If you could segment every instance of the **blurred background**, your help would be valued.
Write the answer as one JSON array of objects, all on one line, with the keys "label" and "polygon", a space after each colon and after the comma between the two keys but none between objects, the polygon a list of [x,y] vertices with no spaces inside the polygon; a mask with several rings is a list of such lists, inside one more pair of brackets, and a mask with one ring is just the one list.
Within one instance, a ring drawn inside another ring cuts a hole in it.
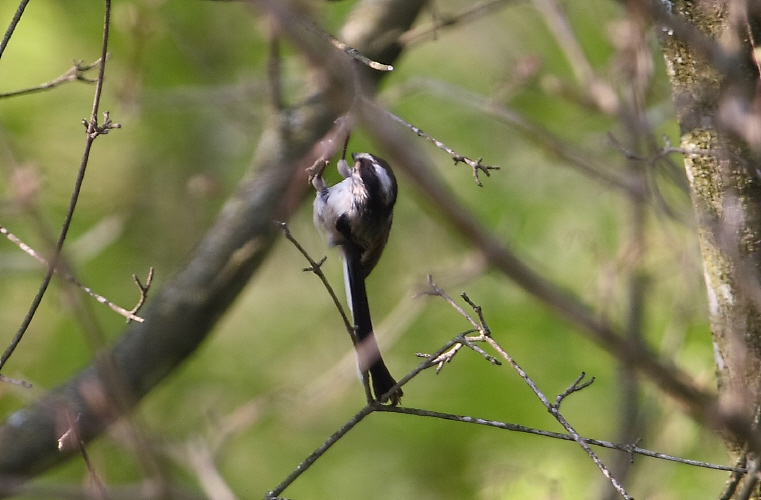
[{"label": "blurred background", "polygon": [[[477,187],[470,170],[430,144],[423,144],[456,197],[536,270],[592,306],[599,317],[625,325],[631,309],[627,296],[632,275],[643,277],[642,332],[647,343],[710,388],[716,384],[700,257],[679,156],[665,156],[659,162],[626,160],[628,126],[618,110],[593,102],[534,3],[497,2],[483,14],[410,39],[402,57],[382,83],[378,101],[461,154],[501,167]],[[270,111],[267,90],[268,21],[257,11],[239,2],[122,0],[115,2],[102,109],[123,127],[97,139],[65,251],[80,281],[128,310],[140,297],[131,274],[144,278],[152,265],[155,288],[179,270],[249,166]],[[237,498],[260,498],[365,404],[351,345],[327,293],[290,242],[282,240],[203,346],[139,405],[133,418],[162,461],[162,476],[202,497],[210,462]],[[583,370],[596,383],[563,401],[563,413],[583,436],[619,442],[624,421],[634,418],[641,447],[688,458],[726,464],[723,441],[685,416],[673,402],[646,380],[633,390],[614,359],[503,276],[486,268],[478,254],[399,174],[400,194],[386,254],[368,280],[370,302],[385,359],[399,378],[420,363],[415,352],[432,353],[470,325],[440,298],[417,296],[429,274],[455,298],[464,290],[482,308],[494,336],[551,399],[570,385]],[[283,494],[289,498],[550,499],[607,498],[607,481],[576,444],[453,422],[377,412],[364,420]],[[94,85],[72,81],[49,91],[0,99],[0,223],[43,254],[60,230],[84,146],[82,119],[90,115]],[[621,4],[611,0],[579,0],[563,4],[570,25],[593,70],[621,102],[634,102],[652,126],[648,136],[662,146],[679,143],[669,87],[654,28],[646,25],[640,38]],[[90,64],[99,57],[103,14],[100,2],[31,2],[0,63],[0,93],[38,85],[65,73],[76,59]],[[404,405],[563,431],[509,366],[495,367],[465,349],[437,375],[430,369],[405,387]],[[93,350],[55,280],[25,338],[2,373],[32,382],[32,389],[0,384],[0,412],[5,416],[68,379],[92,360]],[[626,478],[627,491],[638,499],[716,498],[727,474],[638,456]],[[10,242],[0,238],[0,342],[10,342],[36,291],[45,269]],[[624,176],[638,168],[650,189],[641,231],[632,228],[633,203],[627,194],[581,172],[540,140],[499,116],[507,109],[612,174]],[[146,484],[148,474],[128,434],[118,425],[87,448],[95,469],[109,488]],[[343,298],[340,261],[312,226],[311,198],[290,223],[292,233],[316,259],[328,255],[324,270]],[[87,470],[78,456],[35,481],[51,499],[87,489]],[[304,59],[283,43],[283,90],[287,104],[303,99]],[[329,32],[338,34],[355,1],[305,3],[304,8]],[[471,1],[439,1],[418,19],[419,29],[473,7]],[[91,308],[110,343],[125,330],[124,318],[91,300]],[[348,149],[384,155],[357,130]],[[15,2],[1,2],[0,19],[5,27],[15,12]],[[619,452],[599,451],[607,464],[623,459]]]}]

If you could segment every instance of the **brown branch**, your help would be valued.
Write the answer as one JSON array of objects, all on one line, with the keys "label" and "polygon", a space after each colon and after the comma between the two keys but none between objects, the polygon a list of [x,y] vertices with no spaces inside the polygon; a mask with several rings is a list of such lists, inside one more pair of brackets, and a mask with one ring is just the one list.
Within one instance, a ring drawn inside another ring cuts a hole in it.
[{"label": "brown branch", "polygon": [[[308,53],[311,61],[321,67],[331,66],[330,78],[338,85],[327,90],[313,90],[303,104],[286,112],[301,117],[290,130],[269,129],[264,132],[251,169],[256,175],[247,176],[222,209],[218,218],[191,255],[188,264],[175,276],[168,279],[143,309],[144,323],[131,323],[109,354],[129,393],[125,405],[133,405],[196,349],[264,261],[278,234],[272,220],[287,220],[307,194],[306,169],[324,155],[330,143],[342,142],[345,136],[326,135],[337,117],[346,112],[331,105],[343,102],[341,90],[353,88],[353,75],[344,66],[333,64],[333,51],[327,50],[293,23],[286,22],[292,14],[282,2],[261,3],[279,20],[283,34]],[[14,413],[0,429],[0,477],[25,479],[47,469],[69,455],[56,450],[56,416],[62,405],[80,415],[80,434],[85,443],[96,437],[119,416],[118,412],[103,414],[85,394],[106,394],[108,390],[96,365],[92,365],[35,403]],[[362,24],[362,38],[347,41],[371,58],[393,59],[400,51],[392,36],[408,29],[425,2],[421,0],[385,0],[359,17],[352,15],[346,23]],[[0,480],[0,494],[10,494],[18,485]],[[295,123],[284,118],[270,123]]]},{"label": "brown branch", "polygon": [[726,430],[749,441],[753,450],[761,450],[761,437],[754,433],[749,419],[729,409],[720,406],[713,392],[699,386],[687,373],[661,360],[645,345],[630,343],[617,328],[597,316],[590,307],[536,272],[502,241],[496,238],[473,213],[462,205],[440,180],[430,161],[419,148],[405,140],[384,115],[366,108],[362,123],[370,135],[388,154],[389,159],[403,172],[423,196],[464,239],[482,252],[489,264],[557,314],[577,326],[580,332],[628,366],[632,366],[656,383],[661,390],[682,404],[690,415],[713,428]]}]

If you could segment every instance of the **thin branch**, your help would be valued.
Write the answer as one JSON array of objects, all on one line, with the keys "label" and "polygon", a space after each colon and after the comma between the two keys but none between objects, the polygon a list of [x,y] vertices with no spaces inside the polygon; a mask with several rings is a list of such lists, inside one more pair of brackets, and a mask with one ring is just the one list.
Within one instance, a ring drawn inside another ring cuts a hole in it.
[{"label": "thin branch", "polygon": [[560,137],[540,125],[533,122],[512,109],[498,103],[493,99],[487,98],[452,84],[435,80],[420,78],[416,78],[407,85],[403,93],[410,93],[418,89],[423,89],[428,92],[436,94],[450,100],[456,100],[464,105],[483,112],[499,121],[508,125],[533,142],[539,145],[549,154],[556,156],[581,173],[605,185],[610,186],[628,193],[634,192],[635,188],[624,177],[609,171],[608,165],[600,164],[591,159],[593,155],[588,152],[580,150],[568,144]]},{"label": "thin branch", "polygon": [[77,426],[79,417],[74,417],[71,411],[65,410],[68,426],[67,430],[58,438],[58,447],[62,452],[68,448],[75,448],[79,450],[87,469],[89,478],[97,493],[97,498],[104,500],[108,498],[106,489],[99,478],[91,461],[84,442],[81,438]]},{"label": "thin branch", "polygon": [[563,400],[570,395],[576,392],[580,391],[589,386],[595,381],[595,376],[583,383],[580,383],[586,376],[585,372],[582,372],[577,378],[564,392],[560,394],[556,397],[556,401],[553,406],[558,410]]},{"label": "thin branch", "polygon": [[[486,329],[481,325],[477,325],[482,335],[479,339],[488,343],[507,361],[532,390],[548,411],[566,430],[588,455],[623,498],[628,500],[632,499],[617,479],[613,476],[608,468],[600,459],[559,411],[560,403],[564,397],[589,385],[591,381],[580,386],[579,383],[585,374],[580,377],[562,394],[557,397],[556,403],[552,404],[535,383],[513,358],[490,336],[485,334]],[[429,283],[436,294],[441,296],[472,324],[476,326],[475,321],[458,306],[454,302],[444,291],[434,284],[432,279],[429,275]],[[483,317],[481,308],[468,298],[468,302],[482,319]]]},{"label": "thin branch", "polygon": [[[476,417],[453,414],[429,410],[398,406],[396,407],[385,406],[377,409],[379,411],[435,418],[490,427],[568,441],[574,441],[574,437],[570,434],[559,433],[500,421],[484,419]],[[587,444],[604,448],[617,450],[629,454],[634,454],[683,464],[697,467],[723,471],[729,471],[741,473],[747,473],[746,469],[678,457],[649,450],[633,445],[628,445],[590,438],[582,437],[581,439]]]},{"label": "thin branch", "polygon": [[[135,273],[132,275],[135,282],[140,292],[140,297],[137,304],[135,306],[129,313],[134,316],[142,307],[146,301],[148,292],[152,283],[153,278],[154,274],[154,268],[152,265],[149,270],[145,285],[143,285]],[[128,322],[134,318],[128,316]],[[142,319],[138,320],[142,322]]]},{"label": "thin branch", "polygon": [[4,93],[0,93],[0,99],[12,97],[39,92],[52,89],[64,83],[74,81],[81,81],[87,83],[96,83],[98,79],[93,79],[86,77],[84,73],[89,70],[100,64],[101,58],[90,64],[83,64],[82,61],[75,61],[72,67],[65,73],[50,82],[45,83],[32,87]]},{"label": "thin branch", "polygon": [[333,445],[367,416],[374,411],[378,410],[382,405],[369,404],[365,406],[346,423],[332,435],[303,461],[275,488],[266,494],[264,500],[272,500],[279,497],[280,494],[302,474]]},{"label": "thin branch", "polygon": [[2,42],[0,42],[0,59],[3,53],[7,46],[14,31],[20,20],[29,1],[30,0],[21,0],[21,1],[15,13],[7,30],[3,37]]},{"label": "thin branch", "polygon": [[682,148],[672,146],[667,136],[663,136],[664,144],[653,156],[642,156],[635,153],[626,148],[611,132],[608,132],[608,139],[612,145],[618,149],[624,156],[628,160],[632,160],[646,163],[652,165],[671,154],[681,154],[687,156],[723,156],[728,153],[722,150],[718,150],[691,148]]},{"label": "thin branch", "polygon": [[759,478],[758,476],[759,472],[759,466],[760,464],[758,459],[754,457],[753,459],[748,458],[749,466],[746,476],[746,481],[743,488],[737,496],[735,500],[749,500],[757,489]]},{"label": "thin branch", "polygon": [[184,456],[197,477],[201,487],[206,493],[210,500],[236,500],[237,498],[222,476],[215,463],[212,451],[202,438],[195,438],[187,441],[184,448]]},{"label": "thin branch", "polygon": [[[141,290],[141,298],[136,307],[131,311],[125,309],[112,302],[105,297],[95,292],[90,288],[84,285],[72,275],[57,267],[53,271],[66,281],[78,287],[92,297],[98,302],[107,306],[119,314],[126,317],[128,321],[132,320],[140,322],[144,322],[144,319],[136,315],[137,312],[144,301],[147,288],[144,291],[138,280],[138,285]],[[23,251],[45,266],[49,266],[48,261],[28,245],[21,240],[14,234],[7,230],[4,226],[0,226],[0,233],[16,245]],[[153,267],[149,273],[149,282],[153,272]]]},{"label": "thin branch", "polygon": [[558,46],[565,55],[579,83],[592,99],[595,105],[603,112],[607,114],[614,114],[619,108],[618,98],[611,86],[597,77],[591,64],[585,54],[561,6],[554,0],[533,0],[534,5],[544,18],[549,29],[555,38]]},{"label": "thin branch", "polygon": [[313,21],[302,17],[295,18],[294,19],[300,21],[301,24],[310,31],[316,34],[339,50],[343,52],[351,58],[373,69],[384,72],[389,72],[394,70],[393,66],[374,61],[365,56],[356,49],[339,40],[331,34],[323,29]]},{"label": "thin branch", "polygon": [[558,407],[552,404],[528,375],[506,351],[491,337],[484,337],[484,340],[492,346],[513,368],[532,390],[549,412],[566,430],[588,455],[598,467],[605,476],[624,499],[631,500],[631,498],[617,479],[613,476],[608,468],[600,459],[559,411]]},{"label": "thin branch", "polygon": [[[333,288],[322,271],[321,267],[328,257],[324,257],[318,262],[315,261],[293,236],[285,222],[276,222],[282,231],[284,235],[298,250],[311,265],[302,271],[311,272],[318,276],[321,281],[328,292],[342,319],[347,332],[348,332],[353,345],[357,347],[359,343],[354,327],[353,322],[349,320],[342,305]],[[369,374],[360,370],[361,379],[367,401],[369,402],[373,400],[372,394],[369,383]],[[309,170],[313,172],[317,165],[326,163],[324,158],[320,158]]]},{"label": "thin branch", "polygon": [[439,296],[443,298],[447,302],[472,325],[477,332],[485,335],[486,333],[482,325],[477,322],[454,301],[448,294],[433,281],[433,277],[429,274],[427,278],[428,280],[428,285],[429,289],[424,292],[425,294]]},{"label": "thin branch", "polygon": [[104,80],[109,33],[111,8],[111,0],[105,0],[105,8],[103,34],[99,70],[90,118],[87,127],[85,146],[67,211],[55,248],[53,255],[49,262],[48,269],[23,321],[11,342],[0,358],[0,369],[2,369],[19,344],[24,334],[27,330],[37,310],[48,287],[57,264],[71,223],[82,186],[93,142],[101,134],[107,133],[110,128],[116,128],[117,124],[111,124],[107,112],[103,127],[98,126],[97,119]]},{"label": "thin branch", "polygon": [[439,14],[431,25],[427,26],[421,26],[411,29],[400,36],[399,43],[403,45],[408,45],[420,41],[421,38],[431,35],[435,39],[440,28],[450,28],[474,21],[491,14],[513,3],[517,3],[517,0],[491,0],[477,2],[460,12],[450,15],[443,15]]},{"label": "thin branch", "polygon": [[26,388],[30,388],[34,386],[29,382],[28,381],[11,378],[4,375],[0,374],[0,381],[12,384],[13,385],[17,385]]},{"label": "thin branch", "polygon": [[354,333],[354,328],[334,290],[321,269],[322,265],[328,257],[323,257],[319,262],[315,261],[293,236],[285,222],[276,222],[286,238],[291,242],[310,264],[308,268],[302,270],[314,273],[322,282],[329,294],[343,321],[347,331],[350,335],[354,344],[356,344],[356,337]]},{"label": "thin branch", "polygon": [[370,138],[386,151],[390,160],[407,174],[408,181],[423,194],[426,203],[430,203],[447,222],[467,241],[482,252],[487,262],[525,291],[560,316],[578,327],[579,332],[628,365],[636,368],[658,385],[664,392],[682,404],[693,418],[715,429],[723,429],[749,442],[751,449],[761,449],[761,437],[752,430],[749,420],[721,406],[713,391],[703,387],[688,374],[673,364],[661,361],[645,343],[633,344],[622,335],[619,329],[595,313],[593,309],[574,295],[546,278],[529,265],[501,238],[496,238],[476,215],[461,203],[441,180],[428,156],[413,143],[405,140],[392,121],[383,114],[374,113],[364,118],[362,123]]},{"label": "thin branch", "polygon": [[389,111],[378,106],[369,100],[365,100],[366,104],[385,114],[394,120],[407,128],[420,137],[425,139],[432,143],[437,147],[450,154],[455,164],[464,163],[471,167],[475,181],[479,187],[483,186],[479,177],[479,171],[490,177],[490,170],[499,170],[500,166],[495,166],[485,165],[481,163],[483,158],[479,158],[475,160],[458,153],[445,144],[424,132],[419,128],[409,123],[400,117]]}]

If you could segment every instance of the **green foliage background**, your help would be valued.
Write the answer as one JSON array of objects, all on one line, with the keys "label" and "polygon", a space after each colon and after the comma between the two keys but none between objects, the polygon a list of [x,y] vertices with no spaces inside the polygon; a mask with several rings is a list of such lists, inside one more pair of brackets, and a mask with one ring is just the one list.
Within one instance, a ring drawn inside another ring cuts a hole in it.
[{"label": "green foliage background", "polygon": [[[268,115],[266,83],[267,22],[245,4],[162,0],[115,1],[103,107],[122,128],[96,141],[67,250],[82,282],[129,309],[138,297],[131,275],[156,267],[156,287],[179,269],[247,168]],[[625,319],[627,197],[583,176],[512,129],[473,108],[432,92],[425,82],[447,82],[489,97],[512,80],[516,66],[528,56],[542,62],[536,77],[498,99],[619,172],[625,168],[624,157],[605,137],[623,133],[615,117],[603,116],[552,90],[556,81],[575,87],[574,75],[541,18],[529,4],[516,3],[473,23],[439,32],[437,40],[410,46],[384,83],[379,99],[402,117],[466,155],[503,167],[477,188],[466,165],[453,166],[446,154],[426,145],[456,196],[533,266],[619,324]],[[134,417],[164,461],[165,474],[192,490],[202,491],[184,456],[189,442],[215,442],[232,415],[251,417],[215,450],[219,471],[239,498],[260,498],[364,404],[353,369],[344,370],[343,382],[325,387],[315,383],[344,357],[351,357],[351,346],[328,297],[292,246],[281,240],[267,262],[200,350],[142,402]],[[495,336],[549,396],[562,392],[583,370],[597,382],[564,402],[563,413],[582,435],[615,441],[621,407],[616,361],[496,272],[472,273],[478,256],[401,177],[394,229],[384,258],[367,284],[380,337],[397,339],[383,348],[393,373],[403,375],[419,362],[414,352],[432,352],[469,325],[441,300],[414,296],[429,273],[455,297],[463,289],[482,306]],[[390,414],[374,414],[351,432],[285,493],[289,498],[454,499],[597,498],[606,480],[574,444],[464,424]],[[89,115],[94,87],[76,82],[42,93],[0,100],[0,223],[41,251],[63,219],[84,143],[81,119]],[[688,221],[685,225],[651,210],[645,267],[650,276],[644,325],[648,342],[708,386],[713,385],[713,361],[699,257],[684,192],[663,186],[671,207]],[[100,49],[103,10],[98,2],[70,0],[63,2],[31,2],[0,64],[0,92],[37,85],[67,71],[72,59],[96,60]],[[464,351],[438,375],[426,372],[405,388],[405,405],[561,430],[515,373]],[[33,382],[31,390],[0,384],[0,410],[6,415],[67,379],[90,361],[95,349],[84,337],[59,284],[53,287],[4,374]],[[672,402],[645,381],[641,398],[649,429],[640,445],[664,453],[723,463],[727,459],[720,439],[682,415]],[[716,498],[726,474],[639,457],[627,489],[638,499]],[[618,3],[607,0],[578,0],[565,5],[578,38],[599,74],[617,82],[613,37],[624,12]],[[37,288],[43,270],[6,240],[0,246],[0,342],[10,341]],[[146,477],[139,457],[118,428],[88,447],[97,471],[108,486],[132,484]],[[663,64],[651,33],[655,70],[646,105],[656,132],[679,142]],[[337,253],[329,250],[311,225],[311,203],[306,203],[290,229],[315,258],[328,253],[327,273],[337,288],[342,283]],[[300,100],[304,61],[285,44],[284,87],[288,103]],[[309,3],[311,12],[330,32],[337,33],[354,2]],[[42,485],[82,485],[87,472],[76,458],[38,479]],[[109,342],[124,330],[124,319],[92,301],[89,305]],[[39,182],[34,202],[23,207],[17,200],[20,171]],[[455,12],[471,4],[464,1],[441,1],[439,12]],[[359,132],[349,146],[355,151],[375,149]],[[6,26],[17,5],[3,1],[0,16]]]}]

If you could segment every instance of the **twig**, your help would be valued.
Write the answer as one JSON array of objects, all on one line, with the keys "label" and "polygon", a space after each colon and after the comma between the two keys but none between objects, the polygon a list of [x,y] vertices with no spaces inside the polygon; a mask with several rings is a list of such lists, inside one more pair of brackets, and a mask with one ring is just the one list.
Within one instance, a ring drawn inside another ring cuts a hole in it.
[{"label": "twig", "polygon": [[368,58],[362,54],[356,49],[339,40],[312,21],[304,18],[299,18],[302,25],[328,42],[336,48],[340,50],[350,57],[373,69],[380,71],[387,72],[393,71],[393,66],[374,61]]},{"label": "twig", "polygon": [[467,335],[471,333],[478,332],[478,330],[468,330],[457,336],[454,340],[454,345],[439,354],[432,355],[418,352],[414,354],[418,357],[430,359],[430,366],[436,366],[436,374],[440,372],[445,364],[451,362],[462,347],[466,346],[483,357],[492,364],[497,366],[502,365],[500,361],[487,353],[472,341],[482,340],[480,336],[469,338]]},{"label": "twig", "polygon": [[581,173],[595,180],[604,184],[626,192],[632,192],[634,188],[621,176],[608,171],[608,167],[589,159],[593,156],[589,152],[578,150],[558,136],[545,128],[531,121],[510,108],[499,104],[493,100],[471,92],[452,84],[428,79],[419,78],[412,81],[407,87],[407,94],[420,88],[448,99],[454,99],[465,105],[481,111],[503,123],[507,124],[515,129],[527,138],[543,147],[548,153],[556,156]]},{"label": "twig", "polygon": [[[396,406],[398,407],[383,406],[377,410],[380,411],[412,415],[486,426],[506,430],[568,441],[574,441],[574,436],[567,434],[528,427],[522,425],[493,420],[415,408]],[[748,472],[743,468],[735,467],[682,458],[649,450],[633,445],[628,445],[590,438],[580,437],[583,441],[590,445],[624,452],[683,464],[697,467],[723,471],[731,471],[741,473]]]},{"label": "twig", "polygon": [[[126,317],[128,321],[134,320],[143,323],[144,319],[136,315],[137,311],[145,299],[144,293],[148,290],[143,291],[141,286],[138,280],[138,285],[141,289],[141,297],[137,307],[130,311],[110,301],[83,284],[72,275],[57,267],[53,271],[60,277],[78,287],[84,291],[98,302],[107,306],[119,314]],[[21,240],[14,234],[7,230],[4,226],[0,226],[0,233],[16,245],[23,251],[45,266],[49,266],[49,262],[32,248]],[[149,274],[149,282],[153,272],[152,268]]]},{"label": "twig", "polygon": [[30,388],[34,386],[29,382],[24,380],[22,380],[16,379],[4,376],[5,375],[0,374],[0,381],[12,384],[21,386],[25,388]]},{"label": "twig", "polygon": [[[548,399],[523,369],[518,364],[491,336],[486,334],[487,329],[483,325],[479,325],[440,288],[435,284],[429,274],[429,283],[434,294],[441,296],[481,332],[480,340],[487,342],[507,361],[532,390],[548,411],[566,430],[588,455],[623,498],[629,500],[631,498],[617,479],[613,476],[608,468],[581,437],[559,411],[560,403],[564,397],[589,385],[591,382],[579,385],[583,375],[576,380],[564,393],[557,397],[555,404],[550,403]],[[470,304],[479,316],[479,318],[483,318],[481,308],[463,294],[463,298]]]},{"label": "twig", "polygon": [[21,1],[15,13],[7,30],[3,37],[2,42],[0,42],[0,59],[4,52],[15,29],[18,24],[29,1],[30,0],[21,0]]},{"label": "twig", "polygon": [[76,446],[82,456],[87,469],[89,478],[97,492],[97,498],[104,500],[108,498],[107,492],[103,484],[100,480],[90,459],[83,440],[81,439],[77,424],[79,416],[75,418],[70,410],[65,410],[68,426],[67,430],[58,438],[58,450],[65,451]]},{"label": "twig", "polygon": [[475,20],[488,15],[512,3],[516,3],[516,0],[492,0],[490,1],[480,1],[475,3],[461,12],[451,15],[438,15],[434,21],[430,26],[421,26],[410,30],[402,34],[399,38],[399,43],[403,45],[409,45],[430,34],[435,38],[439,29],[447,27],[451,27]]},{"label": "twig", "polygon": [[208,496],[209,500],[237,500],[235,495],[220,473],[214,461],[214,457],[212,451],[206,442],[201,437],[188,440],[184,448],[184,458],[186,458],[198,479],[199,484]]},{"label": "twig", "polygon": [[552,406],[559,410],[561,403],[565,398],[574,393],[582,390],[590,385],[595,381],[595,376],[585,382],[580,384],[581,380],[583,380],[586,375],[584,371],[577,378],[563,393],[559,394],[556,398],[556,402]]},{"label": "twig", "polygon": [[280,494],[302,474],[336,442],[352,429],[368,415],[383,406],[379,404],[369,404],[364,407],[352,418],[332,435],[303,461],[275,488],[266,494],[264,500],[272,500],[279,497]]},{"label": "twig", "polygon": [[740,457],[736,462],[735,467],[727,481],[721,495],[718,500],[730,500],[733,498],[734,494],[742,479],[744,478],[748,471],[747,466],[747,445]]},{"label": "twig", "polygon": [[[274,500],[321,456],[334,444],[368,415],[376,411],[384,410],[385,406],[370,398],[365,406],[311,454],[274,489],[269,492],[265,495],[264,500]],[[434,365],[434,359],[460,341],[460,335],[448,342],[435,353],[430,356],[404,377],[399,380],[395,386],[391,388],[389,392],[394,391],[398,388],[403,386],[413,378],[426,369]]]},{"label": "twig", "polygon": [[611,87],[597,77],[591,64],[585,54],[561,6],[554,0],[533,0],[534,5],[544,18],[546,24],[555,38],[560,49],[565,55],[580,85],[586,90],[596,106],[606,114],[612,114],[619,108],[618,97]]},{"label": "twig", "polygon": [[429,289],[424,292],[425,294],[430,295],[440,296],[446,301],[459,313],[474,327],[475,331],[484,334],[483,326],[478,323],[459,306],[448,294],[433,281],[433,277],[430,274],[427,276]]},{"label": "twig", "polygon": [[445,144],[422,131],[421,129],[409,123],[400,117],[366,99],[365,104],[373,108],[377,111],[381,111],[394,120],[407,128],[420,137],[425,139],[432,143],[437,147],[450,154],[455,164],[464,163],[471,167],[473,171],[473,176],[478,186],[482,187],[483,185],[479,177],[479,171],[483,172],[489,178],[491,170],[500,170],[500,166],[495,166],[485,165],[481,163],[483,158],[479,158],[474,160],[458,153]]},{"label": "twig", "polygon": [[116,124],[111,124],[107,112],[103,128],[98,126],[97,119],[102,91],[105,72],[111,9],[111,0],[105,0],[104,26],[99,70],[90,118],[87,126],[85,146],[67,211],[55,248],[53,255],[49,262],[48,269],[23,321],[10,344],[0,358],[0,369],[2,369],[19,344],[24,334],[27,330],[39,306],[51,280],[64,244],[68,232],[83,183],[91,149],[94,141],[100,134],[105,134],[111,128],[116,128]]},{"label": "twig", "polygon": [[484,337],[485,341],[491,345],[514,369],[532,390],[553,417],[558,421],[589,456],[622,497],[627,500],[631,500],[631,498],[617,479],[613,476],[608,468],[600,459],[559,411],[558,407],[550,403],[548,399],[528,375],[506,351],[491,337]]},{"label": "twig", "polygon": [[312,272],[319,277],[328,292],[344,322],[345,327],[350,334],[354,343],[356,343],[354,332],[354,327],[345,312],[343,307],[334,290],[321,269],[322,265],[328,257],[323,257],[319,262],[315,261],[293,236],[285,222],[275,222],[283,232],[284,236],[291,242],[310,264],[309,268],[304,268],[303,271]]},{"label": "twig", "polygon": [[[345,312],[343,307],[334,290],[322,271],[321,266],[326,261],[327,256],[323,257],[319,262],[315,261],[293,236],[285,222],[275,222],[283,232],[284,236],[291,242],[310,264],[310,266],[302,271],[314,273],[321,281],[328,292],[344,323],[346,330],[349,334],[353,345],[356,347],[359,344],[353,324],[349,319]],[[360,371],[362,383],[368,403],[373,400],[372,393],[369,384],[369,377],[367,373]],[[310,168],[312,169],[325,160],[320,159]]]},{"label": "twig", "polygon": [[[490,330],[482,314],[480,306],[475,305],[464,291],[461,295],[466,302],[472,306],[479,318],[478,323],[460,307],[445,291],[435,284],[431,275],[428,275],[428,283],[429,289],[421,293],[428,295],[435,295],[443,298],[475,327],[474,329],[466,331],[458,336],[458,342],[450,349],[442,353],[432,361],[437,365],[436,373],[440,372],[444,364],[450,362],[461,348],[465,345],[482,356],[493,365],[501,365],[500,361],[487,353],[472,342],[483,341],[482,337],[491,335]],[[469,337],[466,335],[477,332],[480,335],[473,337]],[[417,356],[422,357],[428,356],[426,354],[416,353]]]},{"label": "twig", "polygon": [[483,335],[487,336],[491,336],[491,331],[486,323],[485,318],[483,314],[481,306],[474,303],[469,297],[466,292],[462,292],[461,296],[472,308],[478,317],[481,327],[480,329]]},{"label": "twig", "polygon": [[608,132],[608,138],[611,144],[619,150],[623,154],[626,159],[630,160],[643,162],[652,165],[671,154],[677,153],[682,155],[709,156],[719,156],[726,153],[724,151],[705,149],[690,148],[690,149],[676,147],[672,146],[667,136],[663,136],[664,145],[655,155],[647,157],[636,154],[628,149],[610,132]]},{"label": "twig", "polygon": [[[154,268],[152,265],[149,270],[145,285],[143,285],[135,273],[132,275],[135,282],[137,286],[140,291],[140,297],[137,304],[135,306],[129,313],[133,316],[139,311],[144,304],[146,300],[148,292],[152,282],[154,274]],[[134,318],[128,317],[128,322]],[[142,322],[142,319],[138,319],[138,321]],[[140,317],[135,316],[136,319]]]},{"label": "twig", "polygon": [[36,86],[4,93],[0,93],[0,99],[39,92],[52,89],[64,83],[72,81],[80,81],[88,83],[97,83],[96,79],[87,78],[84,73],[89,70],[100,64],[101,58],[90,64],[84,65],[81,61],[74,61],[73,66],[65,73],[53,80]]}]

